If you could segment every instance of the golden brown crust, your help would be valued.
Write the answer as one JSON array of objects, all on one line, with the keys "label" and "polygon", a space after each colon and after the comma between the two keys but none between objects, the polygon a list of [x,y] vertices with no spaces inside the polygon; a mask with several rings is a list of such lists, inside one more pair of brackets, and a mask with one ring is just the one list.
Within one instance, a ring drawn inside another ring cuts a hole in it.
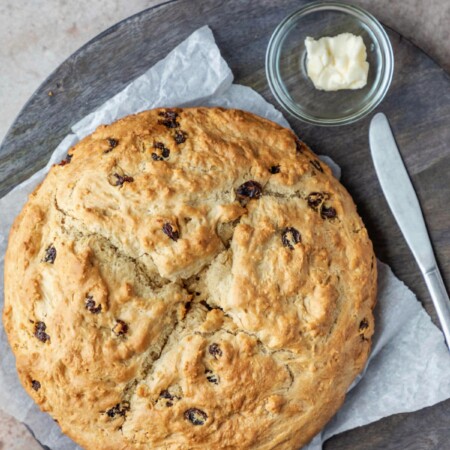
[{"label": "golden brown crust", "polygon": [[290,131],[264,119],[242,111],[210,108],[145,111],[100,128],[71,149],[72,160],[53,167],[44,182],[33,194],[12,227],[5,263],[5,306],[3,319],[22,383],[41,408],[55,417],[64,432],[87,449],[273,449],[295,449],[308,442],[325,424],[341,405],[348,387],[367,361],[372,333],[376,283],[376,267],[371,243],[350,196],[322,162]]}]

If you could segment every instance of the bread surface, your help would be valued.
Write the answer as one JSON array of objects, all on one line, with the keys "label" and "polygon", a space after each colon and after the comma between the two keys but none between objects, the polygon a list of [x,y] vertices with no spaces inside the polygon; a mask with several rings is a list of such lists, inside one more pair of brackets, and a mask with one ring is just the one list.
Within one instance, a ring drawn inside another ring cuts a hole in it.
[{"label": "bread surface", "polygon": [[68,158],[52,168],[43,183],[34,191],[12,227],[5,262],[5,305],[3,318],[22,384],[35,401],[57,421],[64,432],[86,449],[298,449],[317,434],[342,404],[347,389],[366,363],[374,327],[372,311],[375,302],[376,268],[371,242],[349,194],[316,155],[289,130],[247,112],[214,108],[150,110],[101,127],[70,149]]}]

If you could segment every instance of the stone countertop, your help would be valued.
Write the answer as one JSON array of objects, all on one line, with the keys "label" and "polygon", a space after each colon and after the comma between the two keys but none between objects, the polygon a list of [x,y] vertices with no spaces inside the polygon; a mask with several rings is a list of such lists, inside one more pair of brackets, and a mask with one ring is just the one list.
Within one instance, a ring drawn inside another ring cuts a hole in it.
[{"label": "stone countertop", "polygon": [[[0,110],[0,140],[3,138],[20,109],[43,80],[53,70],[68,56],[93,37],[115,23],[146,8],[163,2],[159,0],[129,0],[125,2],[117,0],[99,0],[95,2],[84,0],[35,0],[31,2],[24,0],[1,0],[0,5],[0,94],[2,106]],[[380,21],[399,32],[419,46],[440,64],[445,70],[450,71],[450,0],[435,0],[431,2],[427,0],[353,0],[348,2],[364,7],[375,15]],[[33,450],[41,449],[24,426],[5,414],[0,410],[0,450]]]}]

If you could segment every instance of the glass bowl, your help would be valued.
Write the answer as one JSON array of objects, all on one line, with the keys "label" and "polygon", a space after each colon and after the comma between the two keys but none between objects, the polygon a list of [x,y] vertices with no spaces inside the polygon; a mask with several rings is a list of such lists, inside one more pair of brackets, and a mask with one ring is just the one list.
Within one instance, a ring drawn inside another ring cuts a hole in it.
[{"label": "glass bowl", "polygon": [[[282,107],[288,112],[299,119],[312,124],[331,126],[353,123],[367,115],[382,101],[388,90],[392,80],[394,63],[392,47],[386,32],[378,21],[371,14],[356,6],[334,1],[312,2],[288,16],[276,28],[270,40],[266,54],[266,74],[271,91]],[[306,48],[304,42],[307,35],[316,39],[326,36],[335,36],[346,31],[362,37],[367,50],[367,60],[370,64],[366,87],[360,89],[329,92],[317,90],[306,74]]]}]

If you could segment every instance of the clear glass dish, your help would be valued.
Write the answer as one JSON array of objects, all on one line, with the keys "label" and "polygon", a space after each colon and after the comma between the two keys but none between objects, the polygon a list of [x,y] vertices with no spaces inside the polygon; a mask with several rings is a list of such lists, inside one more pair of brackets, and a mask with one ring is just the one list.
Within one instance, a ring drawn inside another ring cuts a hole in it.
[{"label": "clear glass dish", "polygon": [[[388,90],[392,80],[394,63],[392,47],[386,32],[378,21],[371,14],[356,6],[334,1],[324,1],[311,3],[288,16],[276,28],[270,40],[266,55],[266,74],[271,91],[282,107],[288,112],[299,119],[312,124],[331,126],[353,123],[367,115],[382,101]],[[316,39],[325,36],[334,36],[346,31],[362,37],[367,50],[367,60],[370,64],[367,84],[363,89],[328,92],[316,90],[306,71],[306,50],[304,42],[307,35]]]}]

